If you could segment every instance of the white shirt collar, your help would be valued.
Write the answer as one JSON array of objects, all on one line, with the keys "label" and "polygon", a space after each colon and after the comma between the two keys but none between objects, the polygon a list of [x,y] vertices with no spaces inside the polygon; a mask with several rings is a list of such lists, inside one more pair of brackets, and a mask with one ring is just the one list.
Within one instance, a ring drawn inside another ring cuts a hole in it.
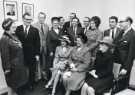
[{"label": "white shirt collar", "polygon": [[[29,25],[27,29],[27,33],[29,31],[30,25]],[[24,30],[25,32],[26,25],[23,25]]]},{"label": "white shirt collar", "polygon": [[58,34],[59,34],[59,29],[52,29]]}]

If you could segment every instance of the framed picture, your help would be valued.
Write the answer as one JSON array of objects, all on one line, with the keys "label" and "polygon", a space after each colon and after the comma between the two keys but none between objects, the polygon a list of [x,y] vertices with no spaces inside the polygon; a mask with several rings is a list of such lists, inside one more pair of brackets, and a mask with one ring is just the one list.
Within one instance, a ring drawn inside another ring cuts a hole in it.
[{"label": "framed picture", "polygon": [[18,20],[18,15],[17,6],[17,2],[15,1],[5,1],[3,2],[4,6],[3,4],[4,8],[4,17],[7,18],[12,18],[14,20]]},{"label": "framed picture", "polygon": [[26,3],[22,3],[22,15],[26,13],[29,13],[32,17],[33,19],[34,17],[34,5],[32,4]]}]

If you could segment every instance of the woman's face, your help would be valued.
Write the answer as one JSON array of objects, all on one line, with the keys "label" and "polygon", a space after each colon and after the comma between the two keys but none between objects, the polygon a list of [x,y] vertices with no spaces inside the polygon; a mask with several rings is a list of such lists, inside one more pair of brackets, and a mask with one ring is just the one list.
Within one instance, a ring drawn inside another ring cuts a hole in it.
[{"label": "woman's face", "polygon": [[13,22],[10,28],[10,33],[12,34],[13,32],[14,34],[17,27],[15,22]]},{"label": "woman's face", "polygon": [[76,42],[78,47],[82,46],[83,44],[82,40],[80,39],[82,38],[77,38],[77,41]]},{"label": "woman's face", "polygon": [[65,47],[66,45],[67,47],[67,43],[65,41],[61,41],[61,46]]},{"label": "woman's face", "polygon": [[99,50],[104,53],[105,52],[107,52],[109,48],[106,44],[100,44],[99,46]]},{"label": "woman's face", "polygon": [[91,30],[92,29],[96,29],[96,26],[94,21],[90,21]]}]

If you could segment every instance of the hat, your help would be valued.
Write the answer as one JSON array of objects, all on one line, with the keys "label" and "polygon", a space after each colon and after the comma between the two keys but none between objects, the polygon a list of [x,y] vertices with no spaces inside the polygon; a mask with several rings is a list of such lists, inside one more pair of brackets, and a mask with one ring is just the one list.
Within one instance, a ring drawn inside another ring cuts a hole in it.
[{"label": "hat", "polygon": [[113,39],[111,37],[107,36],[108,37],[104,37],[103,40],[99,41],[100,44],[105,44],[112,47],[114,46],[113,41]]},{"label": "hat", "polygon": [[66,35],[65,35],[61,36],[61,38],[59,40],[68,42],[69,44],[71,42],[68,36]]}]

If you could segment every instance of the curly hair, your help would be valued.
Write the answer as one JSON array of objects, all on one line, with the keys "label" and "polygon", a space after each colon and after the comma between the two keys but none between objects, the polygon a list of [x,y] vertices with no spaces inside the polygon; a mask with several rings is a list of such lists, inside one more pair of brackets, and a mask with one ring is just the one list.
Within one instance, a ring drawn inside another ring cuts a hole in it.
[{"label": "curly hair", "polygon": [[97,28],[98,28],[101,22],[100,17],[96,16],[93,16],[91,19],[91,21],[94,21]]}]

